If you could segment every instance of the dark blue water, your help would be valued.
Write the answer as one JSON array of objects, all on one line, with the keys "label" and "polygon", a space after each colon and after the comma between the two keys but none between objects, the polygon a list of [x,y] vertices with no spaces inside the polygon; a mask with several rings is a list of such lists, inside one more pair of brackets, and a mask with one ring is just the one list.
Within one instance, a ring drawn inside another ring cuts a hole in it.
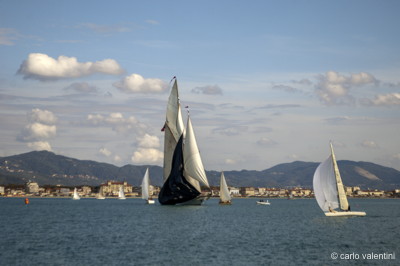
[{"label": "dark blue water", "polygon": [[[203,206],[173,206],[147,205],[140,199],[117,200],[113,199],[100,200],[92,199],[83,199],[76,201],[69,199],[49,199],[33,198],[30,205],[25,206],[22,198],[0,198],[0,265],[197,265],[316,265],[345,264],[400,265],[400,200],[388,199],[349,199],[353,210],[362,210],[367,212],[367,217],[349,218],[325,217],[314,199],[294,200],[272,199],[270,206],[256,205],[256,199],[234,199],[232,206],[219,206],[217,199],[211,199]],[[396,259],[363,259],[363,254],[372,254],[395,253]],[[331,258],[333,252],[343,256],[354,256],[349,259]]]}]

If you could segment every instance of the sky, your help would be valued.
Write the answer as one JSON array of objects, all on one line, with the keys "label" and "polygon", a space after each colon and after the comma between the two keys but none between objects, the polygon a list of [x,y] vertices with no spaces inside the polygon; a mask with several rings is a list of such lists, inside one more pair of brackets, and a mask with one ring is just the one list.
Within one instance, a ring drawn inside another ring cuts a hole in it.
[{"label": "sky", "polygon": [[329,141],[333,143],[338,160],[368,161],[400,170],[400,15],[400,2],[388,0],[288,1],[208,1],[118,1],[43,1],[0,1],[0,156],[8,156],[36,150],[48,150],[60,155],[81,159],[111,163],[120,166],[127,164],[142,165],[163,165],[163,126],[172,77],[177,76],[181,103],[185,122],[189,110],[205,170],[263,170],[278,164],[299,161],[321,162],[329,156]]}]

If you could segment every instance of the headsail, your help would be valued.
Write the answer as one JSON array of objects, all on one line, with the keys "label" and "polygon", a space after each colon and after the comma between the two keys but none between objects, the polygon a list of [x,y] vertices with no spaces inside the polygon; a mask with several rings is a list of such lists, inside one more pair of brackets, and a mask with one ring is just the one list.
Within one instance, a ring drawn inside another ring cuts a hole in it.
[{"label": "headsail", "polygon": [[149,169],[147,168],[141,185],[142,195],[142,199],[148,200],[149,198]]},{"label": "headsail", "polygon": [[339,207],[337,189],[337,187],[333,167],[332,160],[332,156],[330,156],[318,166],[314,174],[313,181],[313,185],[315,197],[319,206],[324,212],[328,212],[330,207],[332,210]]},{"label": "headsail", "polygon": [[174,152],[176,146],[178,141],[184,130],[184,126],[182,118],[180,105],[179,101],[179,97],[177,81],[174,77],[174,82],[169,98],[167,106],[166,117],[165,126],[164,124],[163,130],[165,134],[164,137],[164,168],[163,177],[164,183],[169,175],[171,171],[172,159]]},{"label": "headsail", "polygon": [[221,172],[220,183],[220,202],[223,203],[227,203],[231,201],[231,196],[225,179],[224,174],[225,173]]},{"label": "headsail", "polygon": [[331,152],[333,167],[335,175],[336,183],[337,185],[338,195],[340,206],[341,209],[347,211],[349,208],[349,204],[345,193],[343,184],[337,164],[335,156],[333,149],[332,143],[330,143]]},{"label": "headsail", "polygon": [[183,154],[184,158],[184,162],[185,176],[189,176],[194,179],[200,182],[206,186],[209,187],[208,179],[207,179],[196,140],[194,132],[191,121],[190,116],[188,116],[186,131],[186,135],[184,149]]}]

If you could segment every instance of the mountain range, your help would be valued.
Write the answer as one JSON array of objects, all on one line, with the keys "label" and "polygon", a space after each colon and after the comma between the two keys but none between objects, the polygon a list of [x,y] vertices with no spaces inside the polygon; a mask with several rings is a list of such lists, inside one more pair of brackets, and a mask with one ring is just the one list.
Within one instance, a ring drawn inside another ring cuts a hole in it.
[{"label": "mountain range", "polygon": [[[148,166],[152,185],[162,186],[162,167],[150,165],[127,165],[120,167],[110,164],[87,160],[80,160],[59,155],[46,151],[33,151],[27,153],[5,157],[0,157],[0,184],[22,184],[30,180],[35,181],[42,185],[56,185],[73,186],[86,185],[97,186],[109,180],[125,181],[134,186],[140,186],[144,173]],[[312,187],[313,174],[319,163],[315,162],[308,162],[297,161],[289,163],[283,163],[262,171],[249,170],[233,171],[223,171],[229,186],[242,187],[248,186],[259,187]],[[377,189],[392,190],[400,187],[400,171],[387,167],[368,162],[359,162],[343,160],[338,162],[343,182],[347,186],[358,186],[364,189]],[[220,171],[206,171],[211,186],[219,186]]]}]

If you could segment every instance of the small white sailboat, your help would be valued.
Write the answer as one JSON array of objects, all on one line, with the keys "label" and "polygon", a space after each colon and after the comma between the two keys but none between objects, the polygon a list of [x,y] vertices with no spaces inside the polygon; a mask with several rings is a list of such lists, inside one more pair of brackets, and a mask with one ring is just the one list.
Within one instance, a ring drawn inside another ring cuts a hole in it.
[{"label": "small white sailboat", "polygon": [[267,200],[268,201],[264,201],[262,198],[261,200],[257,201],[257,205],[271,205],[271,203]]},{"label": "small white sailboat", "polygon": [[80,200],[80,196],[78,195],[77,188],[74,188],[73,197],[72,199],[75,200]]},{"label": "small white sailboat", "polygon": [[231,197],[223,172],[221,172],[220,183],[220,199],[219,204],[224,205],[230,205],[232,204]]},{"label": "small white sailboat", "polygon": [[118,199],[123,200],[127,199],[126,198],[124,192],[123,186],[120,186],[119,190]]},{"label": "small white sailboat", "polygon": [[144,176],[143,179],[141,186],[142,194],[142,199],[146,200],[147,204],[154,204],[155,202],[155,201],[150,195],[150,182],[149,173],[149,169],[147,168]]},{"label": "small white sailboat", "polygon": [[96,199],[105,199],[105,197],[103,193],[103,188],[101,185],[99,192],[96,197]]},{"label": "small white sailboat", "polygon": [[[367,214],[364,212],[358,212],[350,211],[350,206],[347,199],[342,181],[338,167],[333,149],[332,143],[330,143],[331,155],[323,162],[318,166],[314,174],[313,181],[313,185],[315,197],[319,206],[324,212],[326,216],[364,216]],[[343,211],[336,211],[335,209],[339,208]]]}]

